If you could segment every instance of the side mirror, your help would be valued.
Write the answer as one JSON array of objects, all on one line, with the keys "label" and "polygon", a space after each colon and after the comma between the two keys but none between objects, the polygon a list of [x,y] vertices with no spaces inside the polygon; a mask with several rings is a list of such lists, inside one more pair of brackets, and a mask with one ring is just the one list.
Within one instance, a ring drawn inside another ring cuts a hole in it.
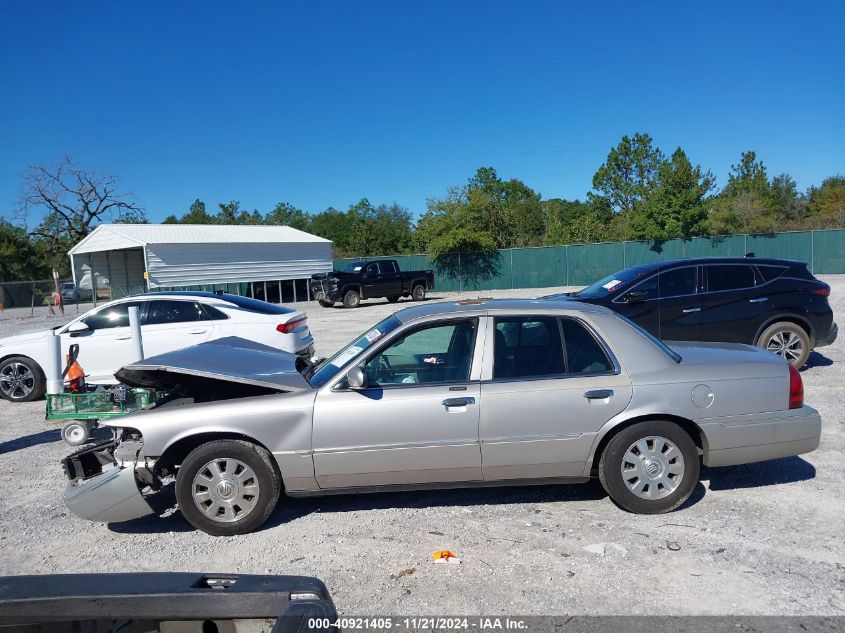
[{"label": "side mirror", "polygon": [[645,301],[647,295],[643,292],[633,291],[624,295],[623,299],[627,303],[639,303]]},{"label": "side mirror", "polygon": [[350,389],[357,390],[365,389],[367,386],[367,377],[362,367],[356,366],[349,370],[346,376],[347,383]]},{"label": "side mirror", "polygon": [[82,321],[78,321],[70,326],[67,331],[71,333],[71,336],[78,335],[84,332],[89,331],[90,328]]}]

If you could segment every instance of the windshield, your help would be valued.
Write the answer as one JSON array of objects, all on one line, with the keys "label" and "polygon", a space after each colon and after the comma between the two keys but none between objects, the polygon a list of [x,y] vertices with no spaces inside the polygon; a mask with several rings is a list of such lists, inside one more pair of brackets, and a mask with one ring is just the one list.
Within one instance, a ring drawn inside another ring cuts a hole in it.
[{"label": "windshield", "polygon": [[578,292],[573,296],[584,298],[601,298],[626,286],[649,273],[653,272],[653,267],[649,266],[645,267],[637,267],[627,268],[607,276]]},{"label": "windshield", "polygon": [[401,324],[397,318],[391,315],[347,345],[335,354],[320,363],[310,375],[306,373],[305,377],[313,387],[318,388],[327,383],[337,372],[344,365],[370,347],[384,336],[398,328]]},{"label": "windshield", "polygon": [[351,262],[346,265],[342,268],[341,267],[341,272],[347,273],[351,273],[360,272],[366,262],[360,261]]},{"label": "windshield", "polygon": [[671,358],[674,362],[679,363],[682,361],[682,357],[670,347],[642,327],[622,314],[616,313],[617,317],[624,321],[639,332],[653,343],[664,353]]}]

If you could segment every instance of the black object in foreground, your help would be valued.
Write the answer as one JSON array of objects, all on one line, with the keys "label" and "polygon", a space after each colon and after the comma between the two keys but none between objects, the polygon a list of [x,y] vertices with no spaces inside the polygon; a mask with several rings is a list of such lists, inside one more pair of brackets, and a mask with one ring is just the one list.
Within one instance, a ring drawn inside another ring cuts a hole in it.
[{"label": "black object in foreground", "polygon": [[335,607],[323,582],[312,577],[185,573],[125,573],[121,574],[79,574],[0,577],[0,628],[6,633],[45,633],[74,630],[96,633],[109,631],[158,632],[165,622],[197,622],[197,631],[228,630],[217,625],[237,621],[238,631],[267,630],[268,622],[273,623],[272,633],[292,633],[311,630],[308,622],[316,619],[332,622],[336,619]]}]

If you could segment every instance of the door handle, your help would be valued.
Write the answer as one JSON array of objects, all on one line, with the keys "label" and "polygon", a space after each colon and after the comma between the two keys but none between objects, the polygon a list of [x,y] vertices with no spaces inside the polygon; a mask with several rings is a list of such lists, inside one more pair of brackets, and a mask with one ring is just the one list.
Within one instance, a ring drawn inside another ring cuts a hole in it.
[{"label": "door handle", "polygon": [[761,298],[757,298],[751,299],[750,298],[749,303],[755,303],[764,302],[768,301],[768,297],[759,297]]},{"label": "door handle", "polygon": [[446,407],[453,407],[466,406],[471,404],[475,404],[475,397],[457,397],[455,398],[448,398],[442,401],[442,404]]},{"label": "door handle", "polygon": [[598,390],[594,390],[588,391],[583,394],[585,398],[589,400],[600,399],[604,399],[612,397],[614,393],[612,389],[600,389]]},{"label": "door handle", "polygon": [[202,334],[206,332],[208,330],[204,329],[196,329],[188,331],[191,334]]},{"label": "door handle", "polygon": [[694,308],[689,308],[685,309],[681,312],[685,313],[683,314],[700,312],[702,308],[698,307],[692,307]]},{"label": "door handle", "polygon": [[130,334],[127,334],[123,335],[117,335],[115,336],[115,340],[126,340],[131,339],[131,335]]}]

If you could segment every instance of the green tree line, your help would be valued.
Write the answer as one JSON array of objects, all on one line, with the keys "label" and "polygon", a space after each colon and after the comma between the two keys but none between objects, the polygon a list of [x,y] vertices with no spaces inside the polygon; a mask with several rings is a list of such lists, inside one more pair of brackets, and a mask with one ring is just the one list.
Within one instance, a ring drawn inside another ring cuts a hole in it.
[{"label": "green tree line", "polygon": [[[624,136],[593,175],[592,186],[583,199],[546,198],[520,179],[503,179],[492,166],[481,167],[464,184],[453,186],[442,197],[429,199],[418,219],[410,210],[396,203],[374,205],[365,198],[343,210],[332,208],[312,213],[282,201],[265,213],[243,209],[235,201],[220,203],[212,212],[197,198],[183,215],[168,215],[164,223],[287,225],[333,240],[335,257],[426,252],[435,258],[451,252],[474,252],[513,247],[628,240],[660,240],[740,233],[760,233],[845,227],[845,177],[836,174],[802,192],[789,174],[770,175],[754,151],[743,152],[731,169],[726,184],[720,190],[711,171],[693,163],[680,146],[667,156],[646,133]],[[68,266],[62,252],[95,226],[90,220],[82,230],[48,207],[40,231],[27,231],[19,225],[0,219],[0,281],[48,277],[50,265]],[[115,221],[145,221],[143,211],[134,206],[122,211]],[[60,240],[47,238],[56,231],[68,233]]]}]

